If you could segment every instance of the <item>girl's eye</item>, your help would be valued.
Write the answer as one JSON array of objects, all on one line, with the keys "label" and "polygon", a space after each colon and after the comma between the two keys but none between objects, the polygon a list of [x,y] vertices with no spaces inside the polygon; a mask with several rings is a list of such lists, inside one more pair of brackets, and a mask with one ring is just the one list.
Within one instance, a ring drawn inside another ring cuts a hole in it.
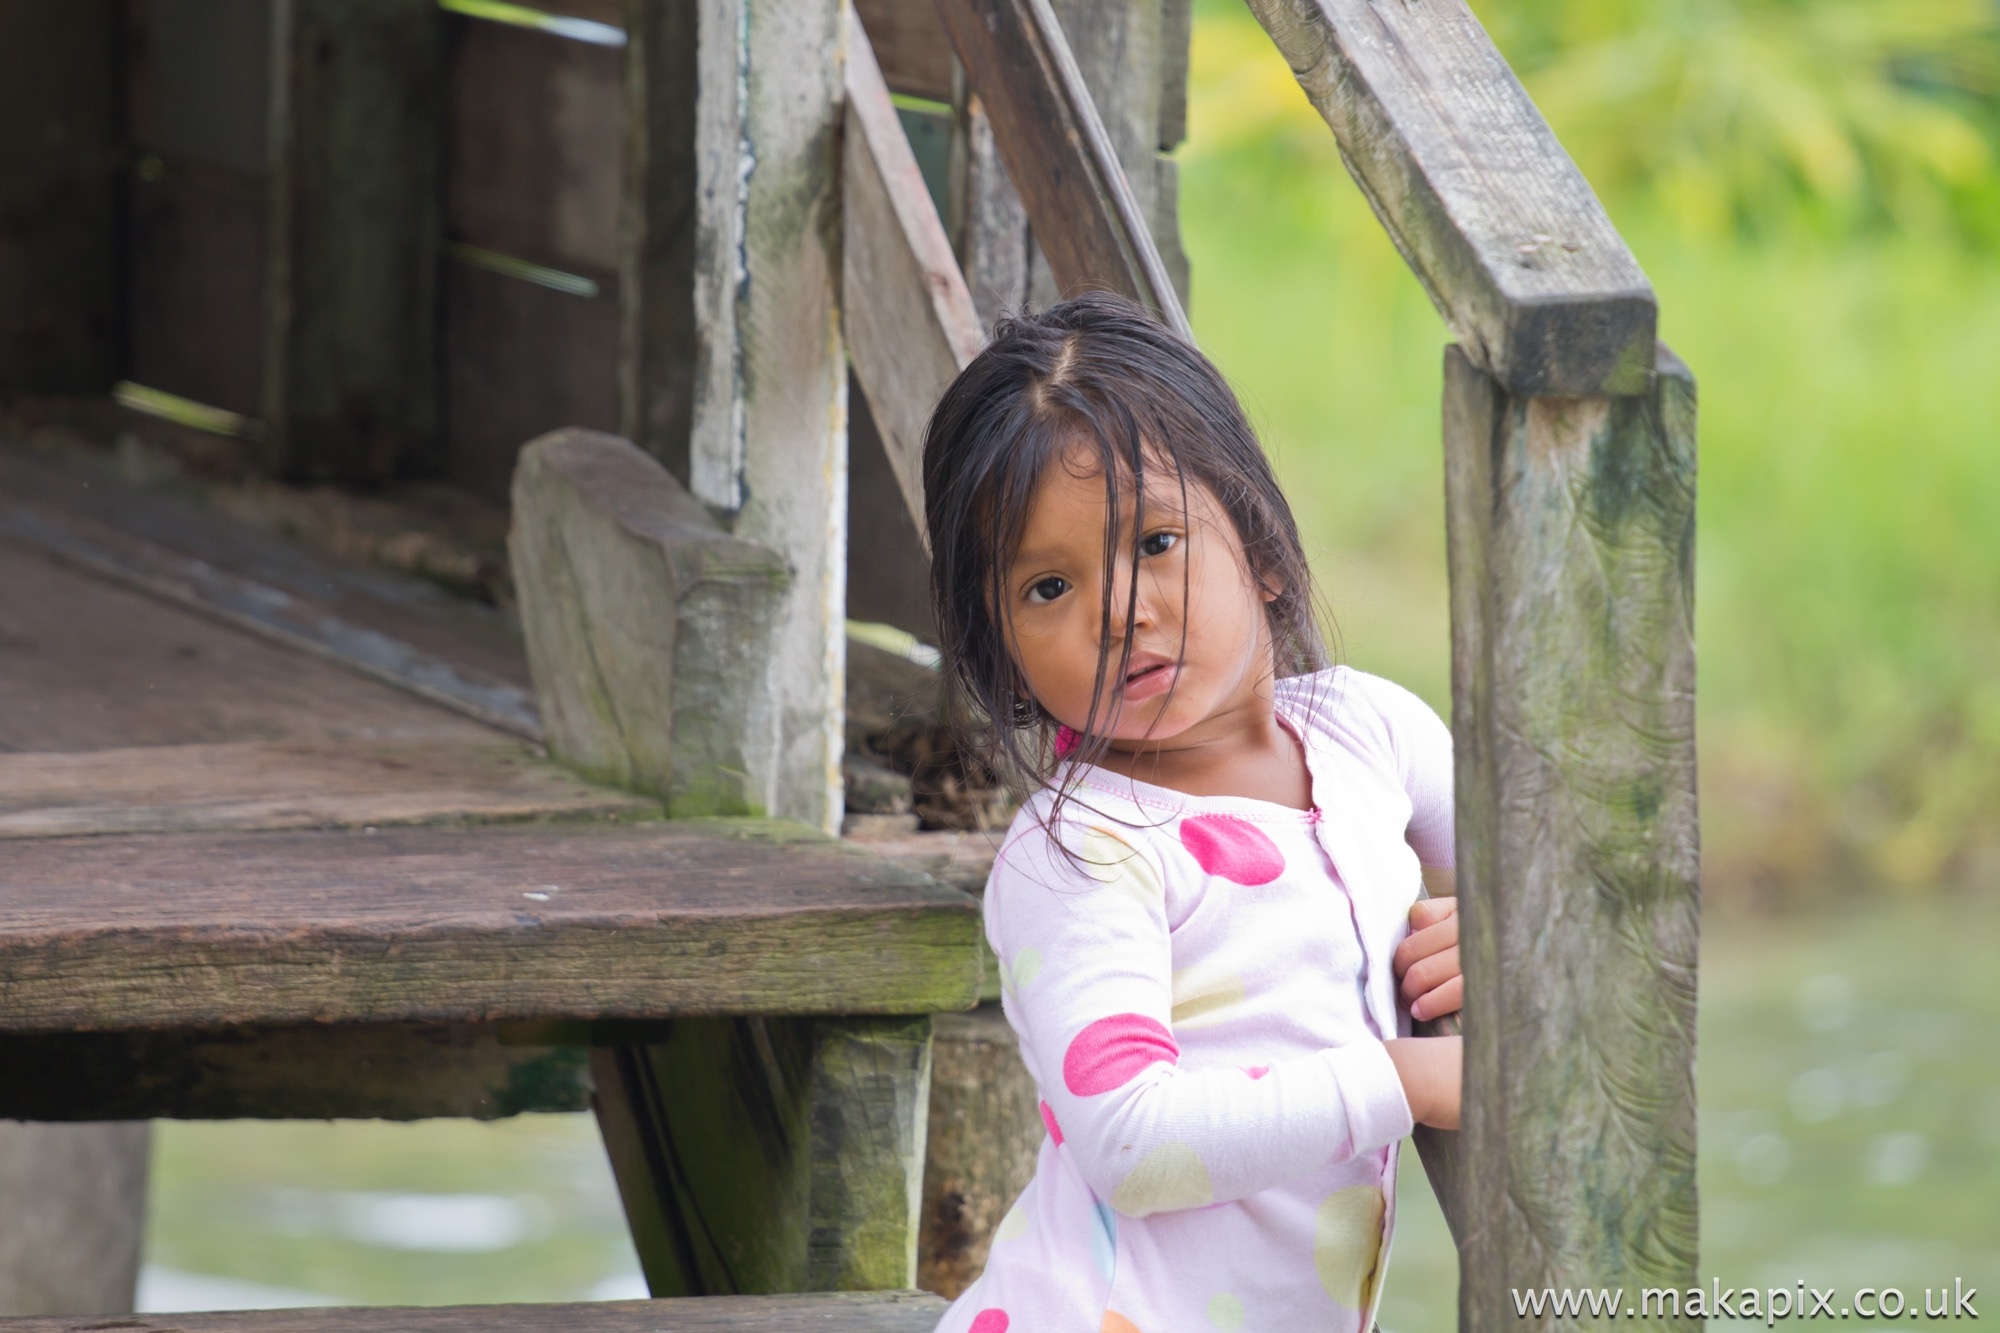
[{"label": "girl's eye", "polygon": [[1027,592],[1027,600],[1034,603],[1043,604],[1053,601],[1067,591],[1069,586],[1065,579],[1055,576],[1050,576],[1039,581],[1030,586]]},{"label": "girl's eye", "polygon": [[1167,532],[1155,532],[1143,538],[1139,546],[1141,554],[1145,556],[1161,556],[1179,542],[1178,534]]}]

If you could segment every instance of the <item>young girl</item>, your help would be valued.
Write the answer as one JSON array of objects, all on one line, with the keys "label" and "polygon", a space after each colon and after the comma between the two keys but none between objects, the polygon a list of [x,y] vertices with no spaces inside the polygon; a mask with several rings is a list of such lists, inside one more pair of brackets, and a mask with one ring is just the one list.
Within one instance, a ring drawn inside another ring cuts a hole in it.
[{"label": "young girl", "polygon": [[985,898],[986,933],[1001,962],[1003,1005],[1038,1090],[1047,1131],[1033,1179],[996,1231],[986,1269],[939,1324],[942,1333],[1177,1333],[1202,1329],[1367,1331],[1392,1227],[1397,1142],[1418,1122],[1457,1126],[1459,1039],[1408,1037],[1410,1021],[1458,1008],[1456,925],[1449,898],[1419,904],[1420,866],[1453,864],[1450,733],[1420,700],[1384,680],[1326,665],[1296,526],[1233,393],[1205,358],[1126,300],[1094,294],[1008,322],[945,394],[929,427],[924,464],[937,619],[948,670],[976,743],[1034,787],[1000,849]]}]

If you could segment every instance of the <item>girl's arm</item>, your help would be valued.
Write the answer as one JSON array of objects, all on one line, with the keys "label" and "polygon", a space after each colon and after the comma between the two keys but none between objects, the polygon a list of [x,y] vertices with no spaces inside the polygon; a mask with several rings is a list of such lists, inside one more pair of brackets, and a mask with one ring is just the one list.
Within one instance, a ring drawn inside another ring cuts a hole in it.
[{"label": "girl's arm", "polygon": [[[1094,1191],[1118,1211],[1136,1216],[1236,1199],[1398,1140],[1413,1127],[1402,1078],[1383,1043],[1368,1036],[1312,1055],[1240,1067],[1186,1070],[1171,1032],[1171,957],[1166,897],[1160,872],[1141,849],[1142,837],[1101,827],[1071,829],[1079,864],[1063,855],[1046,832],[1030,828],[1003,848],[985,898],[988,930],[1003,965],[1003,1005],[1044,1098],[1043,1115],[1061,1151],[1069,1153]],[[1069,815],[1067,826],[1090,817]]]}]

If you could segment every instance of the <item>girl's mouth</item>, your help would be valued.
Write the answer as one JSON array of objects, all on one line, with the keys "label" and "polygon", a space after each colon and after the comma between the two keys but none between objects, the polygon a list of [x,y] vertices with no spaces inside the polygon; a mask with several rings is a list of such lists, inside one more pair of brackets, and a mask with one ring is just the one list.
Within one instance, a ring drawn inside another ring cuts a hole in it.
[{"label": "girl's mouth", "polygon": [[1154,661],[1135,665],[1127,674],[1124,681],[1123,697],[1127,702],[1142,700],[1159,695],[1170,689],[1177,675],[1178,665],[1171,661]]}]

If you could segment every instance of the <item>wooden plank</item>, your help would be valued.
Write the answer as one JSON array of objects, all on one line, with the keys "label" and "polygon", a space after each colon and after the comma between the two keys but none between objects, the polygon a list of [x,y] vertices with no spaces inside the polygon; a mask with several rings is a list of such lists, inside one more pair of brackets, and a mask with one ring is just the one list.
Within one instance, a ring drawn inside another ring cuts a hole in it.
[{"label": "wooden plank", "polygon": [[996,1001],[965,1014],[939,1015],[934,1025],[932,1090],[929,1107],[918,1282],[923,1288],[956,1298],[982,1271],[997,1226],[1030,1181],[1046,1130],[1038,1110],[1038,1096],[1012,1031]]},{"label": "wooden plank", "polygon": [[[445,149],[445,225],[453,238],[540,264],[591,277],[608,289],[615,283],[625,144],[622,50],[454,14],[447,16],[447,135]],[[515,443],[556,425],[586,424],[614,429],[615,419],[556,421],[520,437]],[[615,360],[605,360],[606,378],[614,373]]]},{"label": "wooden plank", "polygon": [[443,707],[532,740],[540,738],[540,719],[527,695],[515,685],[451,663],[377,631],[345,622],[315,604],[92,522],[51,511],[0,501],[0,537],[34,546],[75,567],[178,604],[234,626],[373,677]]},{"label": "wooden plank", "polygon": [[[1455,348],[1447,353],[1445,405],[1461,935],[1465,980],[1465,1215],[1478,1223],[1461,1231],[1461,1327],[1478,1330],[1521,1329],[1510,1289],[1689,1287],[1696,1283],[1695,992],[1699,906],[1692,619],[1695,452],[1695,386],[1685,367],[1660,348],[1653,392],[1628,397],[1517,398]],[[1532,1326],[1568,1326],[1553,1313]]]},{"label": "wooden plank", "polygon": [[309,1119],[354,1118],[409,1120],[438,1117],[491,1119],[529,1112],[576,1112],[589,1108],[588,1054],[584,1047],[512,1043],[493,1025],[314,1025],[299,1027],[238,1027],[176,1032],[142,1031],[0,1036],[0,1117],[46,1122],[122,1119]]},{"label": "wooden plank", "polygon": [[0,541],[0,751],[70,752],[138,746],[257,741],[336,746],[364,739],[478,746],[506,739],[503,734],[330,662],[322,661],[167,602],[97,578],[11,542]]},{"label": "wooden plank", "polygon": [[1653,370],[1656,306],[1650,285],[1595,196],[1463,0],[1417,5],[1381,5],[1368,0],[1249,0],[1310,98],[1333,129],[1350,170],[1468,356],[1518,395],[1630,394],[1645,391]]},{"label": "wooden plank", "polygon": [[537,1019],[651,1018],[741,1013],[924,1013],[970,1006],[978,985],[977,914],[970,898],[795,824],[680,820],[652,825],[454,827],[23,840],[10,844],[0,879],[0,1032],[323,1022],[478,1022]]},{"label": "wooden plank", "polygon": [[[22,1315],[70,1311],[129,1312],[134,1302],[143,1239],[151,1134],[149,1123],[0,1124],[0,1199],[7,1210],[8,1224],[0,1233],[0,1297],[8,1311]],[[101,1327],[109,1321],[103,1315],[72,1317],[73,1322]]]},{"label": "wooden plank", "polygon": [[509,547],[535,679],[553,753],[588,776],[664,798],[672,816],[768,814],[779,802],[778,731],[768,685],[772,640],[790,575],[771,550],[734,538],[657,462],[623,439],[598,432],[565,429],[538,439],[524,449],[514,488],[515,524]]},{"label": "wooden plank", "polygon": [[0,754],[0,839],[147,832],[181,832],[379,826],[457,819],[488,821],[554,816],[653,815],[658,802],[583,783],[515,742],[378,741],[364,738],[331,745],[260,741],[120,748],[72,753]]},{"label": "wooden plank", "polygon": [[978,318],[954,254],[858,19],[849,19],[843,175],[844,234],[842,287],[843,327],[857,380],[865,390],[877,434],[920,534],[924,523],[922,455],[925,428],[938,399],[984,344]]},{"label": "wooden plank", "polygon": [[855,8],[890,91],[948,104],[952,97],[953,53],[949,37],[931,0],[856,0]]},{"label": "wooden plank", "polygon": [[[863,390],[851,382],[849,429],[848,545],[846,573],[847,614],[853,620],[894,625],[932,643],[937,636],[930,601],[929,561],[921,534],[921,522],[911,512],[897,474],[888,457]],[[855,698],[854,645],[850,640],[847,706],[852,711]]]},{"label": "wooden plank", "polygon": [[[930,1333],[947,1307],[940,1298],[923,1292],[901,1291],[586,1303],[566,1305],[507,1305],[407,1308],[346,1308],[126,1316],[116,1323],[120,1333]],[[93,1333],[106,1327],[102,1316],[68,1316],[52,1318],[0,1319],[0,1333]]]},{"label": "wooden plank", "polygon": [[455,262],[445,268],[445,379],[448,474],[452,481],[493,500],[506,501],[520,449],[537,435],[568,426],[613,430],[618,420],[619,307],[615,291],[583,297]]},{"label": "wooden plank", "polygon": [[[1038,245],[1048,257],[1058,286],[1066,291],[1094,285],[1117,291],[1147,306],[1184,337],[1193,338],[1172,281],[1148,230],[1146,217],[1048,0],[937,0],[958,55],[993,122],[998,150],[1027,208]],[[1145,142],[1150,146],[1157,127],[1148,125]]]},{"label": "wooden plank", "polygon": [[953,189],[950,224],[955,246],[982,330],[989,329],[1002,314],[1020,310],[1028,298],[1031,243],[1026,209],[1002,161],[985,104],[962,81],[954,101],[953,160]]},{"label": "wooden plank", "polygon": [[441,470],[437,344],[443,94],[441,71],[443,16],[434,0],[378,0],[363,6],[340,0],[278,0],[274,15],[270,250],[263,452],[267,469],[290,479],[382,480],[402,472],[433,473]]},{"label": "wooden plank", "polygon": [[103,392],[117,377],[120,340],[117,278],[117,190],[121,148],[117,114],[115,8],[108,0],[86,3],[0,6],[0,123],[10,128],[0,136],[0,390]]},{"label": "wooden plank", "polygon": [[[239,517],[227,506],[244,498],[229,489],[203,500],[184,494],[181,487],[151,491],[130,484],[110,459],[88,451],[34,456],[0,443],[0,493],[19,503],[107,527],[185,557],[199,560],[314,604],[343,621],[387,635],[466,670],[526,688],[530,683],[520,632],[498,609],[446,591],[433,582],[381,567],[349,563],[322,554]],[[355,503],[344,496],[330,505],[337,516],[328,526],[340,527],[341,505]]]},{"label": "wooden plank", "polygon": [[886,1020],[739,1019],[677,1022],[667,1039],[651,1046],[596,1050],[592,1057],[600,1122],[651,1292],[663,1296],[899,1287],[914,1281],[916,1224],[930,1058],[929,1018]]},{"label": "wooden plank", "polygon": [[[184,162],[224,168],[243,176],[263,177],[268,171],[273,7],[269,0],[122,0],[125,108],[129,138],[134,150]],[[261,263],[261,253],[247,258]]]}]

